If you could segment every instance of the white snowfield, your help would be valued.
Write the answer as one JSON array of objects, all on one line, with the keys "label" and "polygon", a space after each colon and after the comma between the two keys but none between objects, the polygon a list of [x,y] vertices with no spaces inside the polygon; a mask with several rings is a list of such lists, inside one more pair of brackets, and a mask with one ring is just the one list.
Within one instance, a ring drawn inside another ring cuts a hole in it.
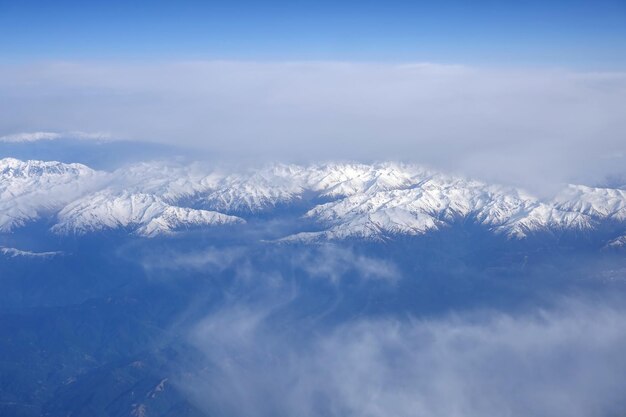
[{"label": "white snowfield", "polygon": [[[371,165],[343,163],[303,166],[278,164],[259,169],[239,172],[224,172],[198,163],[187,165],[165,162],[145,162],[111,172],[95,171],[84,165],[37,161],[24,161],[8,158],[0,160],[0,232],[8,232],[38,220],[49,220],[52,232],[60,234],[84,234],[109,229],[122,229],[141,236],[151,237],[188,229],[245,223],[245,217],[306,201],[317,201],[304,216],[319,225],[319,231],[300,233],[285,237],[284,241],[308,242],[353,238],[377,240],[396,235],[418,235],[442,229],[459,222],[474,222],[495,233],[520,239],[540,231],[593,230],[603,224],[616,225],[616,237],[626,233],[626,190],[567,185],[553,200],[541,200],[519,189],[489,184],[457,176],[443,174],[412,165],[385,163]],[[610,244],[617,245],[624,241],[618,238]]]}]

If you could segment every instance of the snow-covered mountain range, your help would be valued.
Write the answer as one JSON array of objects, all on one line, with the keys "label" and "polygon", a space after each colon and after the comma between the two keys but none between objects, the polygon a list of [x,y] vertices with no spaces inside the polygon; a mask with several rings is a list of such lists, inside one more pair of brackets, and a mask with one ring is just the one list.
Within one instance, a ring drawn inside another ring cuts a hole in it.
[{"label": "snow-covered mountain range", "polygon": [[0,161],[0,232],[8,233],[37,220],[49,220],[51,233],[61,234],[86,234],[108,229],[120,229],[145,237],[174,233],[185,229],[240,224],[260,213],[270,213],[278,207],[303,206],[308,209],[303,217],[317,225],[319,230],[295,233],[284,237],[283,241],[308,242],[351,238],[379,240],[399,235],[419,235],[442,229],[458,222],[474,222],[495,233],[522,240],[535,232],[554,232],[566,230],[592,231],[605,224],[615,228],[615,237],[607,244],[622,245],[626,234],[626,191],[621,189],[597,188],[579,185],[568,185],[553,199],[541,199],[519,189],[491,184],[425,169],[418,166],[393,163],[367,164],[338,163],[306,166],[276,164],[261,168],[234,172],[210,167],[200,163],[186,164],[164,161],[139,163],[110,172],[94,170],[84,165],[5,158]]}]

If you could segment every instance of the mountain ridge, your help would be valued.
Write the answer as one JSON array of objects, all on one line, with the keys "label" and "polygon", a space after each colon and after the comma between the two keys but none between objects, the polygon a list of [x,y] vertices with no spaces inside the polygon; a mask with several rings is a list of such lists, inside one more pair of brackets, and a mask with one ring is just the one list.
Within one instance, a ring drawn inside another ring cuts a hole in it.
[{"label": "mountain ridge", "polygon": [[300,165],[274,164],[261,168],[230,172],[213,168],[197,162],[185,165],[169,161],[142,162],[112,171],[98,171],[81,164],[6,158],[0,160],[0,232],[8,233],[38,219],[47,218],[52,221],[51,233],[80,235],[110,229],[125,229],[140,236],[151,237],[176,233],[181,230],[243,223],[261,213],[270,213],[279,206],[290,207],[305,200],[308,193],[317,200],[309,203],[304,218],[320,226],[318,231],[298,231],[280,239],[286,242],[309,242],[352,238],[377,240],[394,235],[416,236],[443,229],[460,220],[471,221],[507,238],[523,239],[536,232],[565,230],[592,231],[606,223],[618,224],[613,245],[621,243],[618,237],[626,233],[626,190],[567,184],[553,199],[540,199],[521,189],[486,183],[469,178],[428,170],[420,166],[390,162],[373,164],[339,163]]}]

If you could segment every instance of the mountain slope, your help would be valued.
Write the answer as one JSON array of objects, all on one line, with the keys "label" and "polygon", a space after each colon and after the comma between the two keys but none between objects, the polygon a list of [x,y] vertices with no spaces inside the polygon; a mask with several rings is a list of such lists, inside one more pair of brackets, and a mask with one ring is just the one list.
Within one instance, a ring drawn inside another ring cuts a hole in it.
[{"label": "mountain slope", "polygon": [[170,234],[181,229],[229,224],[243,223],[244,219],[211,211],[179,207],[168,204],[155,195],[124,192],[117,194],[108,189],[87,196],[68,205],[59,212],[57,225],[53,226],[52,231],[62,234],[82,234],[109,229],[125,228],[139,235],[149,237],[164,234]]},{"label": "mountain slope", "polygon": [[22,161],[11,158],[0,159],[0,232],[8,232],[40,217],[53,214],[67,204],[88,192],[102,185],[106,178],[106,174],[97,172],[82,164],[65,164],[57,162],[29,161]]}]

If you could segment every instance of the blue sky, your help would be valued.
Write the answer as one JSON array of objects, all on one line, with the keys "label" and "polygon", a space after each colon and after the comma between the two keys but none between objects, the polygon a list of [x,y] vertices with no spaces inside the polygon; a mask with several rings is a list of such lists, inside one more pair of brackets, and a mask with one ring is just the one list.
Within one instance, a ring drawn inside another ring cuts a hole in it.
[{"label": "blue sky", "polygon": [[534,1],[512,2],[480,1],[471,2],[451,1],[434,2],[404,1],[329,1],[253,2],[249,1],[185,2],[134,1],[122,2],[46,1],[2,1],[0,5],[0,55],[5,62],[59,59],[117,60],[174,59],[407,61],[488,65],[563,66],[590,69],[622,69],[626,63],[626,1]]}]

